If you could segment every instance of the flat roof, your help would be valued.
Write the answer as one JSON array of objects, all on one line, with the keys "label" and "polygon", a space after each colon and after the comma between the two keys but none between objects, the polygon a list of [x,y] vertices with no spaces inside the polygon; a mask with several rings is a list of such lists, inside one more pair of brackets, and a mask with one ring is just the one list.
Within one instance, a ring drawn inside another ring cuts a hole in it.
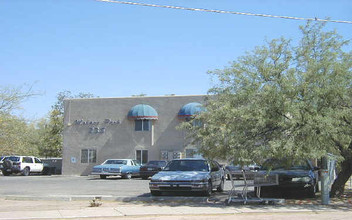
[{"label": "flat roof", "polygon": [[205,94],[203,95],[172,95],[154,96],[138,96],[120,97],[102,97],[84,98],[75,98],[63,99],[66,100],[87,100],[104,99],[135,99],[152,98],[172,98],[189,97],[196,97],[209,96]]}]

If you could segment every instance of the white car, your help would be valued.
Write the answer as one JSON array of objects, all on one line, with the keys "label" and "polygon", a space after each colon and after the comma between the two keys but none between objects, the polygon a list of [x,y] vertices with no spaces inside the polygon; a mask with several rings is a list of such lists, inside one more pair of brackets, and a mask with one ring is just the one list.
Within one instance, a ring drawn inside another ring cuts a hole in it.
[{"label": "white car", "polygon": [[171,161],[167,165],[163,170],[152,176],[151,180],[149,184],[150,191],[153,196],[161,195],[162,192],[181,192],[202,192],[206,196],[210,196],[213,189],[217,189],[217,191],[222,192],[224,189],[225,176],[224,175],[224,169],[215,161],[208,160],[196,158],[187,158],[185,159],[176,159]]},{"label": "white car", "polygon": [[4,176],[7,176],[14,173],[22,173],[22,175],[27,176],[31,174],[29,173],[40,173],[44,170],[44,166],[41,160],[35,157],[31,156],[7,156],[3,158],[1,165],[1,170]]}]

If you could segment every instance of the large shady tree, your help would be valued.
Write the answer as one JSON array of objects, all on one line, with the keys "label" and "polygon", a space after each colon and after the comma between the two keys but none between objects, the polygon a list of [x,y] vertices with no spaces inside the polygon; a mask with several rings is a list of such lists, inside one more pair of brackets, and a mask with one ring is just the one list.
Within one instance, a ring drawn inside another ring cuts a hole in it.
[{"label": "large shady tree", "polygon": [[207,111],[199,115],[196,120],[202,119],[204,126],[193,126],[189,123],[182,124],[183,128],[187,129],[191,138],[199,147],[200,152],[205,156],[233,161],[239,163],[261,162],[267,158],[285,159],[287,161],[305,158],[320,158],[328,153],[338,156],[340,168],[331,192],[332,196],[338,195],[344,191],[344,185],[352,173],[352,53],[344,51],[349,43],[334,31],[324,31],[324,24],[308,22],[305,26],[300,27],[303,36],[295,46],[291,40],[283,38],[273,40],[234,61],[230,66],[223,69],[210,72],[217,82],[209,92],[211,95],[206,104]]}]

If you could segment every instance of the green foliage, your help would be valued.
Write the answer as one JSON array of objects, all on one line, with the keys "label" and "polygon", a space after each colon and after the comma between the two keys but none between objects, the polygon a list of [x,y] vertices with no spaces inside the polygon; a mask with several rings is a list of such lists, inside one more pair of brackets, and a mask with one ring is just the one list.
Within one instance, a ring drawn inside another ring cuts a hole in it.
[{"label": "green foliage", "polygon": [[63,139],[62,135],[63,127],[63,116],[60,112],[60,111],[55,109],[51,111],[49,119],[47,121],[43,121],[39,124],[40,130],[41,139],[41,143],[39,146],[39,151],[41,156],[46,157],[61,157],[62,153],[62,145]]},{"label": "green foliage", "polygon": [[39,131],[41,139],[41,143],[39,147],[39,152],[41,156],[46,157],[61,157],[62,155],[63,138],[62,134],[64,126],[63,122],[64,112],[64,99],[83,98],[91,98],[95,96],[89,93],[79,93],[78,95],[74,95],[69,91],[64,91],[57,94],[57,101],[52,107],[49,118],[50,119],[41,121],[38,125],[40,131]]},{"label": "green foliage", "polygon": [[34,124],[25,122],[25,120],[9,114],[0,114],[0,155],[38,155],[38,147],[37,149],[38,141],[38,135],[34,126]]},{"label": "green foliage", "polygon": [[37,155],[38,153],[37,145],[38,141],[38,135],[35,128],[35,125],[17,116],[13,115],[14,111],[19,109],[22,102],[31,97],[37,95],[32,91],[32,87],[23,85],[18,87],[0,86],[0,155],[12,155],[16,154]]},{"label": "green foliage", "polygon": [[188,130],[190,136],[205,156],[219,158],[240,163],[261,162],[267,158],[293,159],[306,158],[318,158],[328,152],[341,156],[347,151],[351,141],[352,123],[351,95],[352,75],[352,53],[343,52],[343,48],[348,42],[343,40],[337,33],[332,31],[324,32],[322,23],[309,23],[301,29],[303,35],[297,47],[291,41],[283,38],[273,40],[240,58],[227,68],[210,72],[219,83],[209,91],[211,95],[206,105],[207,111],[196,118],[202,120],[206,126],[196,127],[185,124],[181,126]]}]

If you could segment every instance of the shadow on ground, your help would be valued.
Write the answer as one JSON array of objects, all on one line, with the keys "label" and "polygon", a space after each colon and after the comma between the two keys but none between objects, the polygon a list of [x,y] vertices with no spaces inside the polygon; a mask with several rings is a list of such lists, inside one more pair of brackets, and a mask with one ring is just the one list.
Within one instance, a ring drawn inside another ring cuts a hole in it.
[{"label": "shadow on ground", "polygon": [[[220,208],[235,207],[240,209],[244,208],[247,209],[267,211],[275,209],[279,211],[285,209],[308,211],[324,211],[328,210],[335,211],[351,211],[352,207],[352,193],[346,197],[342,198],[332,198],[329,205],[322,205],[320,194],[318,192],[315,198],[307,198],[302,195],[285,194],[285,201],[283,204],[249,203],[245,204],[241,202],[239,203],[227,203],[228,197],[228,192],[215,192],[209,197],[205,197],[197,193],[192,193],[186,192],[182,193],[178,192],[167,192],[159,196],[152,196],[148,193],[139,195],[138,198],[148,198],[148,200],[129,200],[127,199],[122,202],[131,203],[142,204],[145,206],[153,206],[157,205],[161,207],[175,207],[179,206],[200,207],[215,207]],[[254,192],[249,192],[248,197],[254,197]]]}]

